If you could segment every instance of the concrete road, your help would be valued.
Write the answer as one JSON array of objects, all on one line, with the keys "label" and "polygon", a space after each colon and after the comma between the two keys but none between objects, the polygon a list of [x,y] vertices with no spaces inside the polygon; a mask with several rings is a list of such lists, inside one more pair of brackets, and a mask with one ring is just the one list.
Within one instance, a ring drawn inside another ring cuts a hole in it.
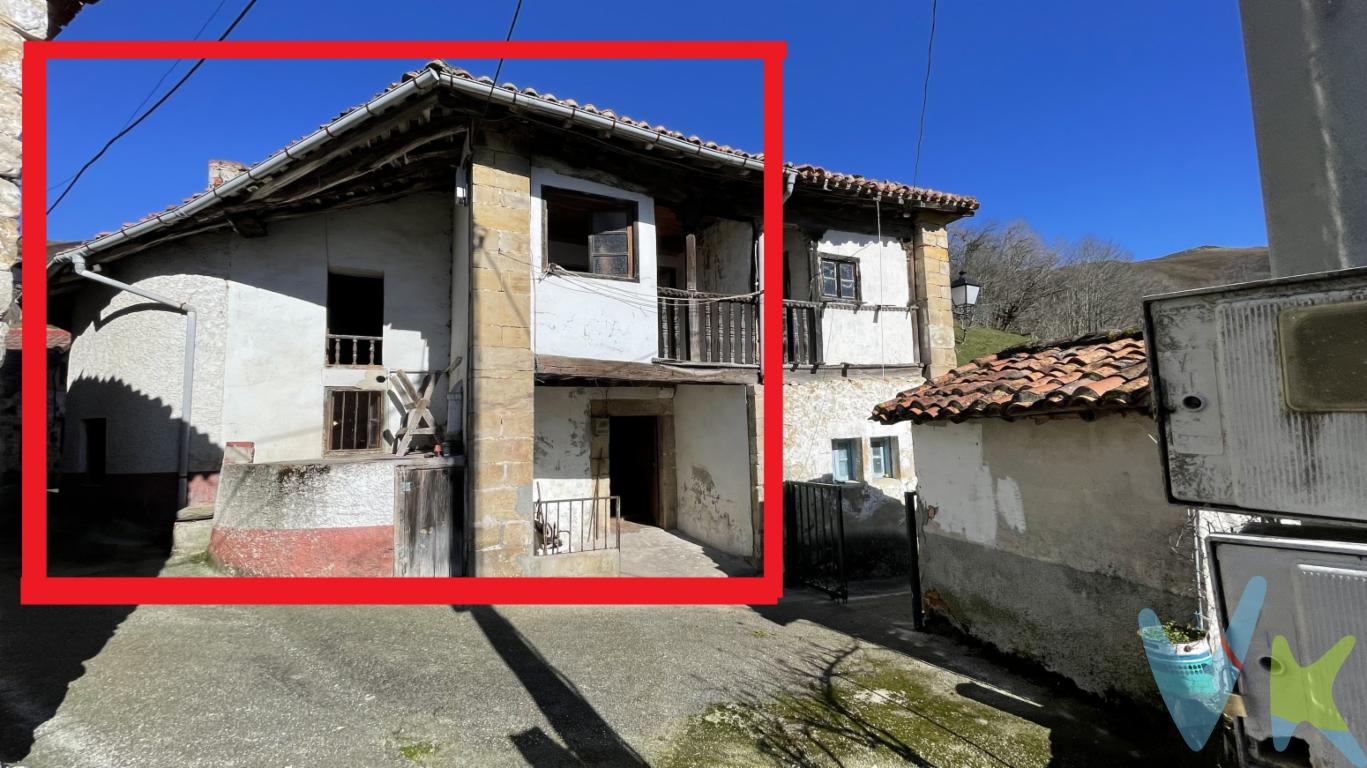
[{"label": "concrete road", "polygon": [[207,767],[601,765],[896,765],[979,766],[1114,765],[1137,762],[1162,739],[1119,735],[1109,714],[999,667],[944,638],[910,632],[907,593],[860,594],[841,607],[814,593],[801,593],[777,607],[114,607],[18,607],[13,573],[0,575],[0,763],[36,768]]}]

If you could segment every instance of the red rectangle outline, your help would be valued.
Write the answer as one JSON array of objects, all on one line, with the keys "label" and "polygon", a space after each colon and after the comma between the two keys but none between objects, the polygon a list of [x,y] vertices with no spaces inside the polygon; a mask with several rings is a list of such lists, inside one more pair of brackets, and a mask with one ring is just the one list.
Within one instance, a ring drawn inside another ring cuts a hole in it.
[{"label": "red rectangle outline", "polygon": [[[763,480],[763,575],[756,577],[702,578],[548,578],[526,577],[377,578],[53,577],[47,576],[46,277],[46,66],[49,59],[153,59],[176,58],[284,59],[477,58],[538,59],[757,59],[763,62],[763,215],[766,233],[762,256],[765,285],[782,285],[782,68],[787,43],[778,41],[31,41],[24,43],[22,70],[23,257],[24,319],[22,326],[22,559],[20,602],[26,604],[774,604],[782,593],[782,355],[780,333],[769,331],[763,340]],[[782,328],[781,301],[764,301],[764,322],[768,329]]]}]

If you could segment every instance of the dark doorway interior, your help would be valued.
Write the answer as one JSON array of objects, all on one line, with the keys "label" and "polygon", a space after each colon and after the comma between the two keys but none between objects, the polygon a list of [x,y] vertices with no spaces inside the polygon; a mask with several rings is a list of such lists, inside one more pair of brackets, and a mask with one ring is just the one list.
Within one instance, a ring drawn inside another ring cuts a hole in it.
[{"label": "dark doorway interior", "polygon": [[327,299],[327,359],[329,365],[382,365],[382,352],[380,348],[384,331],[384,277],[362,276],[330,272],[328,276]]},{"label": "dark doorway interior", "polygon": [[612,494],[621,497],[622,516],[625,520],[658,526],[660,511],[657,436],[657,419],[653,416],[631,416],[627,417],[610,417],[609,444],[609,471]]}]

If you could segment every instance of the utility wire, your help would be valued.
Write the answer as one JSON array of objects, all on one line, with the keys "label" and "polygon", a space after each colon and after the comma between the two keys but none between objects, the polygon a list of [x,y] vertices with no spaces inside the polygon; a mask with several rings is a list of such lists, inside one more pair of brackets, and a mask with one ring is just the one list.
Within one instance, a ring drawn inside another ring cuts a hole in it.
[{"label": "utility wire", "polygon": [[930,79],[932,70],[934,43],[935,38],[938,0],[931,0],[931,20],[927,53],[927,61],[923,86],[923,94],[915,156],[914,168],[912,178],[912,187],[915,188],[918,180],[922,146],[924,138]]},{"label": "utility wire", "polygon": [[[96,162],[119,140],[133,130],[160,107],[185,84],[204,63],[207,59],[201,58],[159,99],[143,113],[129,123],[105,143],[103,147],[80,168],[63,191],[47,210],[48,215],[65,199],[85,172]],[[258,0],[248,0],[247,4],[232,22],[216,40],[222,41],[227,38],[254,6]]]},{"label": "utility wire", "polygon": [[[480,118],[486,117],[492,100],[494,89],[498,87],[498,82],[502,68],[505,62],[505,58],[500,57],[493,76],[488,97],[486,98]],[[518,0],[505,37],[505,42],[509,42],[513,35],[519,18],[523,0]]]}]

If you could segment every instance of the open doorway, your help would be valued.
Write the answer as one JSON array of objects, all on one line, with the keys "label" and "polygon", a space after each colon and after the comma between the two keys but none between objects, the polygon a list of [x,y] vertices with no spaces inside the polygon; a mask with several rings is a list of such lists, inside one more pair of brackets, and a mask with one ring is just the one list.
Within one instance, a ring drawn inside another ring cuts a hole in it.
[{"label": "open doorway", "polygon": [[622,518],[626,520],[649,525],[661,525],[661,515],[658,449],[658,419],[654,416],[611,416],[609,420],[609,480],[612,494],[620,497]]}]

